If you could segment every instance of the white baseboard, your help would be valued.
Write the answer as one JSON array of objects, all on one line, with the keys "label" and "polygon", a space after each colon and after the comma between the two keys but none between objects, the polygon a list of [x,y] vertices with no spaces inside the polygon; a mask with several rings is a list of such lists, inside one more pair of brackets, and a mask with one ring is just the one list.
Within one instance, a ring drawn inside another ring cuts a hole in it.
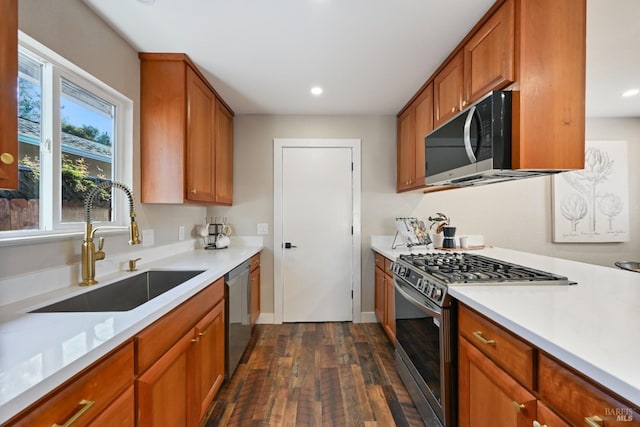
[{"label": "white baseboard", "polygon": [[[274,313],[265,313],[261,312],[256,322],[258,324],[274,324],[274,320],[275,318]],[[361,314],[360,323],[377,323],[378,321],[375,315],[375,312],[362,312]]]}]

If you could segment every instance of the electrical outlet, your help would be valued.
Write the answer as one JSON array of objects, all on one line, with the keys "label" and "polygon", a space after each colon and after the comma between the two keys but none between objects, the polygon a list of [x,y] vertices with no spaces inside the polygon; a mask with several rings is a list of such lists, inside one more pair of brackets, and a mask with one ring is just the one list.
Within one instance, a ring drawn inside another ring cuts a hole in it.
[{"label": "electrical outlet", "polygon": [[267,235],[269,232],[269,228],[267,223],[261,223],[257,224],[257,234],[260,235]]},{"label": "electrical outlet", "polygon": [[143,247],[153,246],[154,244],[154,231],[153,229],[150,229],[146,230],[142,230],[142,243]]},{"label": "electrical outlet", "polygon": [[178,231],[178,238],[181,242],[182,241],[185,239],[185,226],[179,226]]}]

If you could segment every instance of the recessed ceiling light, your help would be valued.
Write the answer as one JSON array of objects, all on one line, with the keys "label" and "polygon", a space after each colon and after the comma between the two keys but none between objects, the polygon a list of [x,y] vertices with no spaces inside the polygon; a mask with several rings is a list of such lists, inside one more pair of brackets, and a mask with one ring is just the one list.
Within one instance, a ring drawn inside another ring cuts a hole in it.
[{"label": "recessed ceiling light", "polygon": [[322,94],[323,93],[323,89],[322,88],[318,86],[315,86],[311,88],[311,92],[313,95],[318,96]]},{"label": "recessed ceiling light", "polygon": [[634,89],[631,89],[624,92],[622,94],[623,97],[631,97],[640,94],[640,89],[636,89],[638,88]]}]

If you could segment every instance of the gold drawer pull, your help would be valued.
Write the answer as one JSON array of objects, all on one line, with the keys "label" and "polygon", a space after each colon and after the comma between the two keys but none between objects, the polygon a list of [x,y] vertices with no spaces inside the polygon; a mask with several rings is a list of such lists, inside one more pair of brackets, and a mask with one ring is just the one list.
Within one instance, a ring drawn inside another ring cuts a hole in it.
[{"label": "gold drawer pull", "polygon": [[585,417],[585,422],[588,426],[593,427],[600,427],[604,426],[603,419],[596,415],[593,416],[589,417]]},{"label": "gold drawer pull", "polygon": [[190,342],[194,343],[198,343],[200,341],[200,337],[197,337],[190,340],[192,341]]},{"label": "gold drawer pull", "polygon": [[545,423],[544,425],[540,424],[537,420],[534,420],[533,423],[533,427],[548,427]]},{"label": "gold drawer pull", "polygon": [[512,405],[514,409],[516,412],[520,412],[520,411],[525,409],[525,405],[517,402],[516,401],[512,401]]},{"label": "gold drawer pull", "polygon": [[451,113],[455,113],[456,111],[456,107],[452,107],[451,112]]},{"label": "gold drawer pull", "polygon": [[486,339],[482,334],[482,331],[475,331],[474,333],[473,331],[473,335],[484,344],[487,345],[494,346],[494,348],[496,344],[495,340],[490,339]]},{"label": "gold drawer pull", "polygon": [[52,427],[70,427],[95,404],[95,401],[92,401],[84,399],[77,404],[82,407],[67,421],[61,425],[57,424],[53,424]]},{"label": "gold drawer pull", "polygon": [[201,337],[205,335],[206,333],[206,331],[202,332],[201,331],[198,335],[198,337]]},{"label": "gold drawer pull", "polygon": [[0,162],[1,162],[6,165],[8,165],[13,164],[15,160],[13,155],[11,153],[5,152],[0,155]]},{"label": "gold drawer pull", "polygon": [[198,191],[194,188],[195,189],[190,190],[191,193],[195,195],[197,192]]}]

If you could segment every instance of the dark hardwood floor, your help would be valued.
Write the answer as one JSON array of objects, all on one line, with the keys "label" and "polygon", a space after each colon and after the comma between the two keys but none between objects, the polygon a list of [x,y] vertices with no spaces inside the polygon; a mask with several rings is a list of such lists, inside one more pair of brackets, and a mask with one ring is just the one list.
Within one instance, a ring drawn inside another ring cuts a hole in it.
[{"label": "dark hardwood floor", "polygon": [[416,426],[424,425],[396,371],[392,346],[379,324],[358,324],[346,323],[309,323],[256,326],[252,339],[234,375],[224,383],[212,404],[206,426],[363,426],[367,427]]}]

